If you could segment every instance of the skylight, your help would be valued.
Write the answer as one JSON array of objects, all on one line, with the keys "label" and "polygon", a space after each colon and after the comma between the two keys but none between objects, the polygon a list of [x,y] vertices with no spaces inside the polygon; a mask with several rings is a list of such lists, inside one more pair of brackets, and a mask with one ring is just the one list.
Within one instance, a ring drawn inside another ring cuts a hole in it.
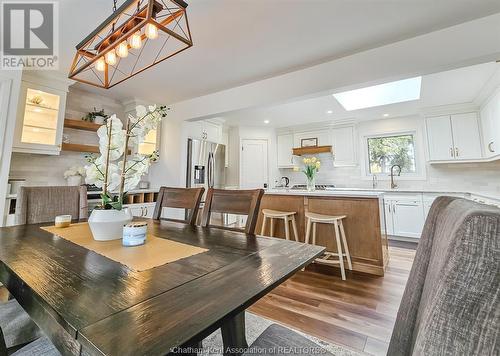
[{"label": "skylight", "polygon": [[421,81],[421,77],[411,78],[382,84],[349,91],[333,94],[336,100],[348,111],[391,104],[420,99]]}]

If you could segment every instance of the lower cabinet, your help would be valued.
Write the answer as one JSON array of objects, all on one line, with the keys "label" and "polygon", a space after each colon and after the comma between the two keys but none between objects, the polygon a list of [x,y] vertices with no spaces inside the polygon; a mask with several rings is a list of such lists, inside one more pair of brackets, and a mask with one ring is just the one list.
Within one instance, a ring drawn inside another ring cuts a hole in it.
[{"label": "lower cabinet", "polygon": [[155,203],[144,203],[142,204],[134,204],[124,205],[124,207],[128,207],[131,211],[133,216],[136,217],[152,218],[155,207]]},{"label": "lower cabinet", "polygon": [[399,236],[415,238],[420,238],[425,220],[423,203],[422,198],[422,194],[406,194],[402,195],[386,195],[384,199],[385,204],[386,226],[386,234],[394,236]]}]

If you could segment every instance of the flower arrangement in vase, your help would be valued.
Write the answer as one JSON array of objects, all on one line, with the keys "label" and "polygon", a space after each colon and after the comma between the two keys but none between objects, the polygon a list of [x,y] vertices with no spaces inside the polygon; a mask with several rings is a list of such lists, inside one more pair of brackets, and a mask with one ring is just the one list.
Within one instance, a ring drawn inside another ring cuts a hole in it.
[{"label": "flower arrangement in vase", "polygon": [[310,191],[314,191],[315,189],[315,178],[316,174],[321,166],[321,162],[315,157],[310,157],[312,158],[303,158],[304,168],[302,172],[306,175],[307,183],[306,181],[307,190]]},{"label": "flower arrangement in vase", "polygon": [[122,238],[123,225],[131,221],[132,217],[129,211],[121,208],[127,191],[135,188],[144,174],[148,171],[150,164],[158,159],[157,150],[148,155],[139,155],[129,156],[129,147],[136,147],[143,142],[150,130],[156,129],[158,124],[167,114],[168,109],[164,106],[159,107],[151,106],[147,109],[141,105],[136,107],[136,116],[129,115],[124,128],[121,120],[113,114],[97,131],[100,155],[87,155],[86,159],[89,164],[85,166],[86,176],[86,183],[102,188],[101,204],[93,210],[88,221],[94,239],[102,241]]}]

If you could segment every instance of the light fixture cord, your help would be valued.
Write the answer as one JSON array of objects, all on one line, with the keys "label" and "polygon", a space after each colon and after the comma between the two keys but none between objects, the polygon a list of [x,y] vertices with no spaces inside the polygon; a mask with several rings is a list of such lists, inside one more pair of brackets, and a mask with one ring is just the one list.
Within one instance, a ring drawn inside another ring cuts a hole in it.
[{"label": "light fixture cord", "polygon": [[113,13],[116,12],[117,8],[117,0],[113,0]]}]

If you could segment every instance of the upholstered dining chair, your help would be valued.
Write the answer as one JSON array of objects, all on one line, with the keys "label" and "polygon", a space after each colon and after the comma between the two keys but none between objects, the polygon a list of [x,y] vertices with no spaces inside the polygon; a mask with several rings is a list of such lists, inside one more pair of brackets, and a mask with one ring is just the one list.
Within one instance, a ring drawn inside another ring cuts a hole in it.
[{"label": "upholstered dining chair", "polygon": [[[264,193],[264,189],[244,190],[227,190],[210,188],[207,193],[205,204],[203,209],[201,226],[210,226],[211,213],[223,213],[239,215],[247,215],[247,219],[245,227],[243,231],[248,234],[255,235],[255,231],[261,199]],[[215,226],[217,227],[230,230],[241,230],[234,228],[230,228],[222,226]]]},{"label": "upholstered dining chair", "polygon": [[[199,188],[185,188],[161,187],[158,196],[153,215],[153,220],[167,220],[184,222],[195,226],[197,219],[201,200],[205,190],[203,187]],[[163,207],[170,208],[188,209],[187,219],[183,220],[170,218],[161,218]]]},{"label": "upholstered dining chair", "polygon": [[16,204],[16,225],[42,223],[54,221],[55,216],[60,215],[72,215],[72,219],[85,219],[88,217],[87,198],[87,191],[85,186],[44,186],[40,187],[21,187]]}]

